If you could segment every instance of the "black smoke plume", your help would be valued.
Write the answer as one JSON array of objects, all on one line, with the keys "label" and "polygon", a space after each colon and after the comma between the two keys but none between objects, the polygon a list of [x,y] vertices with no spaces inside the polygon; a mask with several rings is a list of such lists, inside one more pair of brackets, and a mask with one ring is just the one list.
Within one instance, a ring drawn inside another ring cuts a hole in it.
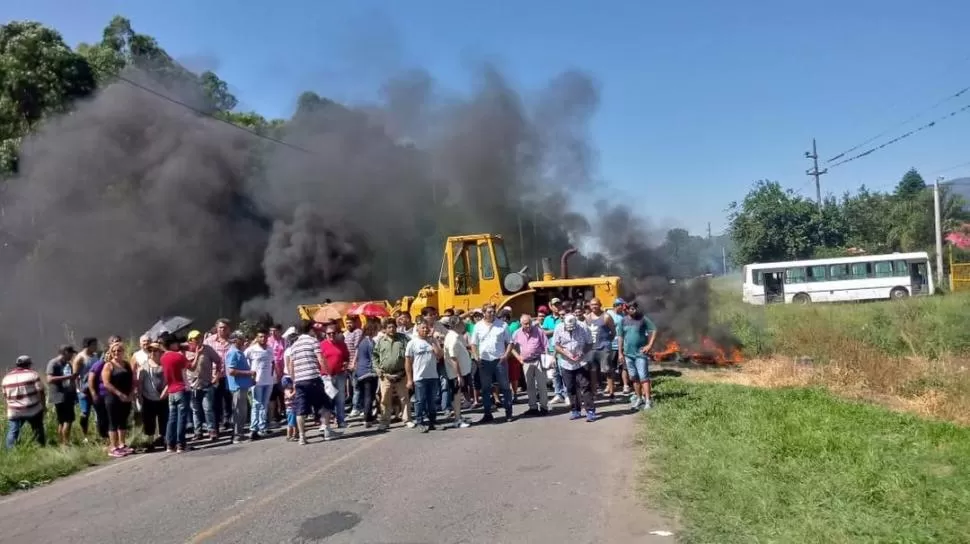
[{"label": "black smoke plume", "polygon": [[[512,261],[536,267],[540,257],[554,256],[592,236],[603,253],[584,260],[589,273],[621,270],[646,302],[660,294],[668,313],[659,321],[702,327],[708,316],[692,296],[672,296],[670,286],[651,281],[665,275],[661,259],[649,249],[648,234],[625,207],[604,208],[590,219],[572,210],[572,202],[596,191],[596,157],[587,128],[600,99],[594,81],[580,72],[566,72],[535,93],[518,93],[496,69],[485,65],[468,95],[452,94],[438,87],[430,75],[417,70],[389,80],[379,104],[340,105],[306,92],[295,113],[274,135],[292,145],[270,143],[119,80],[65,116],[49,120],[23,143],[20,175],[4,184],[0,232],[4,239],[0,270],[6,289],[0,295],[0,334],[4,355],[41,352],[72,335],[138,334],[163,314],[188,314],[207,324],[214,317],[271,314],[281,322],[296,318],[295,304],[325,299],[395,298],[436,280],[445,235],[490,231],[506,235]],[[201,92],[131,71],[124,76],[190,105],[200,104]]]}]

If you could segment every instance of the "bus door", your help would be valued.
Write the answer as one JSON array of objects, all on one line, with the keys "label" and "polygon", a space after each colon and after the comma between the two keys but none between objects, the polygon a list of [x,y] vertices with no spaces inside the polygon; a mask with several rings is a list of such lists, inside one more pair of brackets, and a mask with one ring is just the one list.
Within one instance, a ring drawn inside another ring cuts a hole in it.
[{"label": "bus door", "polygon": [[784,271],[763,271],[765,272],[758,272],[763,274],[762,279],[766,304],[781,303],[785,303],[784,282],[783,277]]},{"label": "bus door", "polygon": [[923,262],[911,262],[910,267],[911,293],[915,295],[925,294],[928,293],[928,276],[927,263]]}]

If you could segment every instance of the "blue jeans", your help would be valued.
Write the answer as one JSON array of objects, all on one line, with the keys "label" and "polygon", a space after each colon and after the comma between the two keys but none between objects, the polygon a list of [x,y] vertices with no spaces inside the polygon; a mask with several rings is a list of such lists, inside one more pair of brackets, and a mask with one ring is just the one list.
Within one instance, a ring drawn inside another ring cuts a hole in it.
[{"label": "blue jeans", "polygon": [[193,390],[191,393],[191,408],[193,420],[193,424],[195,432],[201,434],[204,429],[210,433],[218,433],[218,426],[216,422],[215,409],[216,387],[212,385],[204,388]]},{"label": "blue jeans", "polygon": [[263,433],[267,432],[268,424],[268,407],[273,388],[273,385],[257,385],[252,388],[253,404],[252,402],[250,431]]},{"label": "blue jeans", "polygon": [[336,398],[334,398],[334,413],[339,427],[345,424],[346,408],[346,385],[348,377],[346,373],[342,372],[333,376],[332,377],[333,385],[336,387],[338,392]]},{"label": "blue jeans", "polygon": [[358,378],[355,370],[350,377],[351,381],[352,397],[351,404],[352,402],[352,410],[355,410],[359,412],[362,411],[362,400],[360,388],[358,386]]},{"label": "blue jeans", "polygon": [[14,447],[20,435],[22,429],[26,423],[30,425],[34,433],[36,440],[42,447],[46,442],[44,423],[44,411],[34,416],[26,418],[13,418],[8,421],[8,428],[6,438],[6,446],[8,449]]},{"label": "blue jeans", "polygon": [[562,376],[563,373],[558,361],[558,356],[556,356],[556,361],[554,366],[553,381],[554,395],[565,398],[566,394],[566,390]]},{"label": "blue jeans", "polygon": [[492,389],[493,383],[498,383],[502,396],[502,403],[508,417],[512,411],[512,397],[508,373],[508,366],[507,362],[501,362],[497,360],[486,360],[484,359],[480,361],[479,370],[483,405],[485,417],[491,417],[492,399]]},{"label": "blue jeans", "polygon": [[454,395],[452,393],[446,371],[443,368],[439,378],[440,404],[440,411],[446,413],[451,409]]},{"label": "blue jeans", "polygon": [[427,378],[414,381],[415,391],[415,405],[416,411],[415,422],[418,424],[425,424],[433,427],[436,423],[438,401],[440,393],[440,383],[439,378]]},{"label": "blue jeans", "polygon": [[172,393],[168,395],[169,411],[169,418],[167,423],[166,436],[166,440],[167,446],[172,448],[180,446],[184,448],[186,445],[186,430],[190,409],[189,391],[181,391],[183,392]]}]

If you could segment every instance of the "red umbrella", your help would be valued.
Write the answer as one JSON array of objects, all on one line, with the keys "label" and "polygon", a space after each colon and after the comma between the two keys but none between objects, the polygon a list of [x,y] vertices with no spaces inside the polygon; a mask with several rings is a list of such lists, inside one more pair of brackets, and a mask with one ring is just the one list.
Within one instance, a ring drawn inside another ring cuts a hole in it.
[{"label": "red umbrella", "polygon": [[371,318],[381,318],[391,316],[385,305],[377,302],[365,302],[356,305],[347,312],[347,315],[360,316]]}]

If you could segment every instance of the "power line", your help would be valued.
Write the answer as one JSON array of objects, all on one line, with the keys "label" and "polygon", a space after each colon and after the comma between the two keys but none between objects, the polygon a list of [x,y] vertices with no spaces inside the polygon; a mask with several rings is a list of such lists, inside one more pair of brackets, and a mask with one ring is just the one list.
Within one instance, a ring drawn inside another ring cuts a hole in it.
[{"label": "power line", "polygon": [[[909,131],[878,146],[869,149],[863,152],[840,161],[828,167],[833,168],[869,155],[877,151],[924,130],[935,126],[937,123],[964,112],[970,109],[970,103],[957,110],[951,112],[919,127]],[[966,89],[970,90],[970,86]]]},{"label": "power line", "polygon": [[826,161],[828,163],[835,161],[884,136],[899,127],[908,124],[913,121],[946,103],[957,98],[970,91],[970,85],[951,95],[944,98],[935,103],[930,107],[920,111],[916,114],[909,117],[904,120],[889,127],[872,137],[834,156]]},{"label": "power line", "polygon": [[248,128],[231,122],[226,120],[174,98],[152,89],[123,76],[119,75],[118,79],[132,86],[171,103],[180,106],[203,116],[214,120],[259,138],[281,145],[306,154],[314,154],[312,151],[277,138],[271,137]]}]

